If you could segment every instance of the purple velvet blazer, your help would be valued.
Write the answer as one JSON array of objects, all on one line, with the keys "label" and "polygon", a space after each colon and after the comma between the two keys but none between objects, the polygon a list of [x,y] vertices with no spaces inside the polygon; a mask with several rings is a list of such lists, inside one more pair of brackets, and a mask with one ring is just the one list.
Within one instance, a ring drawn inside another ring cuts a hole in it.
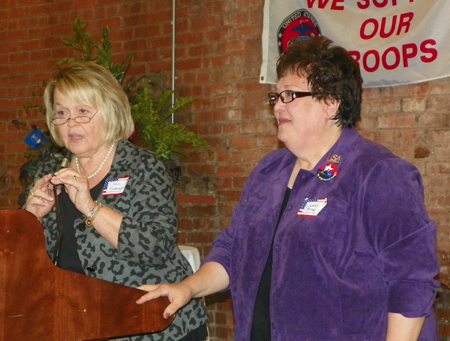
[{"label": "purple velvet blazer", "polygon": [[[272,241],[274,245],[270,305],[272,341],[298,340],[381,341],[386,337],[388,312],[399,313],[407,317],[427,316],[420,340],[432,341],[438,340],[436,323],[432,308],[438,283],[433,280],[439,270],[435,241],[437,228],[429,218],[425,207],[421,175],[415,167],[395,156],[385,148],[363,138],[353,129],[344,129],[340,138],[312,171],[301,170],[293,187],[286,209],[275,235],[275,227],[282,201],[296,157],[286,149],[270,153],[255,169],[250,176],[237,206],[234,211],[231,225],[217,238],[205,262],[214,261],[223,265],[229,275],[235,318],[235,340],[249,340],[254,304],[262,273],[267,260]],[[297,215],[307,199],[326,199],[327,205],[314,217]],[[332,180],[324,181],[317,176],[317,170],[323,165],[330,163],[339,171]],[[327,162],[329,154],[340,157],[340,163]]]}]

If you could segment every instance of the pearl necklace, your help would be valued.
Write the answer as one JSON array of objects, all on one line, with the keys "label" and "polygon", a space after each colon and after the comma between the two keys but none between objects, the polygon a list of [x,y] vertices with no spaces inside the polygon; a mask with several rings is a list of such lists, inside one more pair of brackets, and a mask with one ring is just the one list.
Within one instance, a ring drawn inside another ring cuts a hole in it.
[{"label": "pearl necklace", "polygon": [[[100,172],[110,155],[115,145],[115,143],[113,143],[110,148],[102,162],[99,167],[94,173],[89,176],[87,176],[88,181],[89,180],[93,178]],[[75,157],[75,162],[78,173],[82,174],[81,171],[78,159],[78,157]]]}]

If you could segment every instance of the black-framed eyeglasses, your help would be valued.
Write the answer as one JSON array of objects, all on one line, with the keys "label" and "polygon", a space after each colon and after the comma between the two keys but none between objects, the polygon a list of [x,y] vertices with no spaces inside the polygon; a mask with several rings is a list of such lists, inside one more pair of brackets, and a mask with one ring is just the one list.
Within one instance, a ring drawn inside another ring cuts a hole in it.
[{"label": "black-framed eyeglasses", "polygon": [[311,92],[295,91],[289,90],[285,90],[279,93],[273,92],[268,93],[269,104],[271,105],[275,105],[277,103],[278,99],[279,97],[283,103],[289,103],[293,101],[297,98],[298,98],[310,96],[313,94]]},{"label": "black-framed eyeglasses", "polygon": [[77,116],[73,118],[69,117],[53,117],[51,121],[52,124],[55,125],[61,125],[66,124],[69,120],[73,120],[78,123],[80,124],[84,124],[89,123],[96,114],[99,111],[96,111],[91,117],[85,116]]}]

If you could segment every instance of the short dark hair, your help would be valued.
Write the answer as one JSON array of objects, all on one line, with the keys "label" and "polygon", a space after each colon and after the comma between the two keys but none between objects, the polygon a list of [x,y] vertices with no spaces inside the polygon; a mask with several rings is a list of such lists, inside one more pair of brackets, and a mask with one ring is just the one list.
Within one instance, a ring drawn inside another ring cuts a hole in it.
[{"label": "short dark hair", "polygon": [[314,99],[326,101],[332,99],[339,101],[340,103],[338,111],[334,118],[339,126],[349,128],[354,126],[360,119],[362,88],[362,79],[359,67],[356,62],[346,50],[339,46],[333,46],[331,40],[323,36],[311,39],[305,42],[300,41],[290,46],[285,53],[280,56],[277,63],[277,75],[279,79],[285,76],[289,73],[293,73],[306,78]]}]

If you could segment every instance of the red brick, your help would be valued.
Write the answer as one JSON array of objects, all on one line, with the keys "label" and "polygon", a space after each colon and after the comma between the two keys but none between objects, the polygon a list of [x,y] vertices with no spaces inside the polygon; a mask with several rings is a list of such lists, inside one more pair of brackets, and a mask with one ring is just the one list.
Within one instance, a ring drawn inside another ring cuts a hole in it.
[{"label": "red brick", "polygon": [[216,199],[214,197],[210,196],[185,196],[179,195],[181,196],[177,196],[177,198],[178,202],[182,203],[186,203],[205,204],[214,204],[216,203]]},{"label": "red brick", "polygon": [[415,114],[411,114],[395,115],[389,114],[391,115],[383,115],[378,117],[378,128],[382,129],[389,128],[403,128],[416,127],[417,125],[416,118]]}]

